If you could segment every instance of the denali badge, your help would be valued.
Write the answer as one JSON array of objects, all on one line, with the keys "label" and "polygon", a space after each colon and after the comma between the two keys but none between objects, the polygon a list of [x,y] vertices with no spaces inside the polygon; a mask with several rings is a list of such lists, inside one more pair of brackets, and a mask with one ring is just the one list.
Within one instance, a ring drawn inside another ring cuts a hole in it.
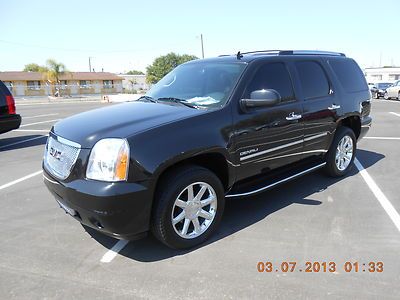
[{"label": "denali badge", "polygon": [[50,147],[49,152],[50,155],[54,158],[58,160],[62,159],[61,158],[61,156],[62,152],[58,150],[53,148],[54,147]]},{"label": "denali badge", "polygon": [[257,152],[258,152],[258,148],[252,148],[254,149],[245,150],[247,151],[240,152],[240,156],[251,154]]}]

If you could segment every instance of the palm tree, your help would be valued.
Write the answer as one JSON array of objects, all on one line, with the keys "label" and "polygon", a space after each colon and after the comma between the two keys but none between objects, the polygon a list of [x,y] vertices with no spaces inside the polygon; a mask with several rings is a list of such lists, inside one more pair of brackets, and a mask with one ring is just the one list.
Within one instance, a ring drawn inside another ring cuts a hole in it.
[{"label": "palm tree", "polygon": [[54,90],[57,84],[58,86],[60,82],[60,77],[68,72],[64,64],[56,61],[57,60],[52,59],[48,59],[46,62],[46,67],[42,72],[45,76],[48,82],[50,82],[52,89],[52,94],[54,94]]}]

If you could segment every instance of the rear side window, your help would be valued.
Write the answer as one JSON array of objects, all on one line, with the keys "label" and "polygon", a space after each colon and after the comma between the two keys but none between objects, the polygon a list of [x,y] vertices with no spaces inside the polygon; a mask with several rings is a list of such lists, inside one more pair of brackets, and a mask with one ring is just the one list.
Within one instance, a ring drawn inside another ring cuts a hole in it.
[{"label": "rear side window", "polygon": [[320,64],[314,61],[302,61],[300,62],[296,62],[296,68],[299,75],[300,81],[305,99],[309,99],[314,98],[328,96],[330,92],[330,86],[327,78],[325,73]]},{"label": "rear side window", "polygon": [[328,62],[332,68],[338,79],[341,84],[346,92],[354,92],[368,90],[368,85],[367,87],[366,81],[363,74],[361,70],[354,60],[350,59],[339,59],[335,60],[329,60]]},{"label": "rear side window", "polygon": [[284,63],[269,63],[260,67],[252,80],[246,90],[245,98],[250,98],[250,93],[257,90],[268,89],[274,89],[280,94],[282,102],[289,101],[294,99],[294,93],[291,79],[288,71]]}]

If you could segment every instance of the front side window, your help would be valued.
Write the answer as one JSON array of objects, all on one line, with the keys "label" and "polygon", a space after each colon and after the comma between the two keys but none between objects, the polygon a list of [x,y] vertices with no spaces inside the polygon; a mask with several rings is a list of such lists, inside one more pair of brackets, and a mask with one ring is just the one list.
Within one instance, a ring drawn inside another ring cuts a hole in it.
[{"label": "front side window", "polygon": [[305,99],[315,98],[327,96],[330,94],[330,86],[325,73],[320,64],[314,61],[301,61],[295,63],[299,77],[304,96]]},{"label": "front side window", "polygon": [[152,88],[146,95],[161,101],[167,98],[174,98],[203,108],[220,107],[226,103],[230,96],[239,78],[247,64],[242,62],[231,63],[209,62],[197,62],[180,65],[168,74],[156,84]]},{"label": "front side window", "polygon": [[280,94],[282,102],[294,100],[295,99],[294,94],[292,82],[288,71],[284,63],[277,62],[279,63],[270,63],[266,64],[259,68],[254,77],[246,89],[244,98],[250,98],[250,95],[253,91],[267,89],[272,89],[276,91]]}]

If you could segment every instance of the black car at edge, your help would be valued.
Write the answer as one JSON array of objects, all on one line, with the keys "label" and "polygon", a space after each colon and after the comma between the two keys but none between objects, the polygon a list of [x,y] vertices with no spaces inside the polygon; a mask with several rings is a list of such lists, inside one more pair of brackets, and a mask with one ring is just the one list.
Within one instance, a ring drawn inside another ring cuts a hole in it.
[{"label": "black car at edge", "polygon": [[351,167],[354,159],[357,141],[363,137],[371,126],[371,96],[363,74],[356,62],[340,53],[317,51],[258,51],[192,61],[179,66],[167,75],[139,100],[82,113],[63,120],[53,126],[47,142],[43,164],[45,184],[63,209],[83,224],[111,236],[121,239],[136,239],[150,231],[162,242],[173,248],[188,248],[203,242],[215,231],[222,217],[225,201],[235,197],[244,197],[261,192],[319,168],[324,168],[328,175],[337,177],[345,175]]},{"label": "black car at edge", "polygon": [[19,128],[21,123],[21,119],[20,115],[16,113],[16,108],[14,99],[11,93],[7,87],[6,87],[2,81],[0,81],[0,134]]}]

